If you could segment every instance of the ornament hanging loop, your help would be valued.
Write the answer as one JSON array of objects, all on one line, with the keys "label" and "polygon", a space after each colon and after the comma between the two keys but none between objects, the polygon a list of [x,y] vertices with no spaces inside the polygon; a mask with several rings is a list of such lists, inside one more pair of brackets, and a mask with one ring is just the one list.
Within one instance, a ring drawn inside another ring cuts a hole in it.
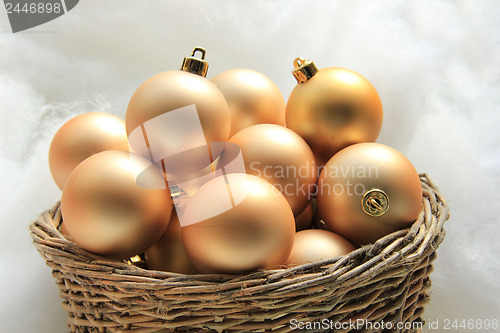
[{"label": "ornament hanging loop", "polygon": [[389,199],[386,193],[379,189],[372,189],[364,193],[361,203],[362,208],[365,213],[369,215],[374,217],[381,216],[386,213],[389,207]]},{"label": "ornament hanging loop", "polygon": [[198,50],[201,54],[201,59],[204,60],[205,58],[206,50],[202,47],[195,47],[192,52],[191,55],[193,58]]},{"label": "ornament hanging loop", "polygon": [[[209,65],[205,60],[206,50],[202,47],[198,47],[200,46],[194,48],[190,56],[184,58],[181,68],[181,70],[189,72],[205,77],[207,73]],[[201,58],[194,57],[196,52],[201,52]]]},{"label": "ornament hanging loop", "polygon": [[306,61],[303,57],[299,57],[294,60],[294,66],[295,68],[299,68],[299,67],[304,65]]},{"label": "ornament hanging loop", "polygon": [[312,60],[306,60],[301,57],[299,57],[294,60],[294,68],[292,71],[292,73],[295,78],[299,84],[307,81],[313,77],[318,71],[317,67],[316,66]]}]

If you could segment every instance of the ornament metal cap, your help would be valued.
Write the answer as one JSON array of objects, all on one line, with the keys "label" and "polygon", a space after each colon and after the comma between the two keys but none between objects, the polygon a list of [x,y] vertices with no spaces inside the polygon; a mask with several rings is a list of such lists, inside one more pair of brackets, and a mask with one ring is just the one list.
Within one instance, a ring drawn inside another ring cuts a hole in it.
[{"label": "ornament metal cap", "polygon": [[374,217],[381,216],[386,213],[389,207],[389,199],[386,193],[379,189],[372,189],[364,193],[361,203],[364,212],[369,215]]},{"label": "ornament metal cap", "polygon": [[294,60],[294,68],[292,71],[292,73],[295,78],[299,84],[307,81],[315,75],[318,71],[317,67],[316,66],[312,60],[306,60],[301,57],[299,57]]},{"label": "ornament metal cap", "polygon": [[169,184],[169,188],[174,204],[174,206],[178,206],[180,204],[180,200],[187,196],[188,195],[187,191],[178,185],[172,182]]},{"label": "ornament metal cap", "polygon": [[[195,47],[192,52],[191,56],[184,58],[181,68],[181,70],[189,72],[205,77],[207,73],[209,65],[204,59],[205,59],[206,50],[202,47]],[[194,57],[197,51],[201,52],[201,58]]]}]

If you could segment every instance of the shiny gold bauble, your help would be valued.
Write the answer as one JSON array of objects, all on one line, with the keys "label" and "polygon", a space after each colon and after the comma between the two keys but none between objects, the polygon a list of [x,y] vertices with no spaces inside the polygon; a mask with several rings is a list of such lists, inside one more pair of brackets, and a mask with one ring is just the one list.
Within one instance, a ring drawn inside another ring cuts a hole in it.
[{"label": "shiny gold bauble", "polygon": [[307,229],[308,229],[312,226],[314,212],[313,207],[311,203],[309,203],[305,209],[297,216],[295,217],[296,231],[301,231]]},{"label": "shiny gold bauble", "polygon": [[381,129],[383,116],[382,103],[376,90],[368,80],[359,74],[349,69],[333,67],[321,69],[307,81],[298,84],[293,90],[289,97],[286,107],[286,126],[300,135],[308,143],[316,157],[317,164],[324,165],[335,153],[352,144],[364,142],[372,142],[376,140]]},{"label": "shiny gold bauble", "polygon": [[182,228],[182,239],[187,253],[196,268],[202,273],[240,273],[260,268],[272,268],[283,264],[289,256],[293,243],[295,228],[293,214],[286,200],[276,188],[267,182],[255,176],[243,174],[229,174],[224,176],[220,176],[203,185],[191,200],[183,217],[184,221],[194,222]]},{"label": "shiny gold bauble", "polygon": [[[313,153],[304,140],[294,132],[282,126],[271,124],[259,124],[244,129],[233,136],[228,142],[239,146],[243,157],[246,173],[254,175],[266,180],[278,188],[288,201],[295,216],[300,214],[306,207],[312,195],[317,178],[317,169]],[[221,156],[218,167],[228,162],[228,157],[224,152]]]},{"label": "shiny gold bauble", "polygon": [[[72,240],[83,248],[89,251],[114,258],[128,258],[143,252],[157,241],[166,229],[171,215],[172,203],[170,192],[166,187],[164,177],[160,171],[152,167],[149,161],[137,155],[122,151],[104,151],[88,158],[78,165],[68,178],[62,194],[61,206],[64,225]],[[148,183],[159,189],[147,189],[136,185],[136,178],[140,173],[142,177],[148,177]],[[147,174],[143,173],[147,169]]]},{"label": "shiny gold bauble", "polygon": [[292,265],[299,265],[337,257],[345,255],[356,249],[349,241],[336,234],[326,230],[311,229],[309,230],[304,230],[296,233],[292,250],[290,255],[287,260],[287,264]]},{"label": "shiny gold bauble", "polygon": [[231,113],[231,129],[230,136],[232,136],[241,130],[252,125],[267,123],[285,126],[285,101],[278,87],[266,76],[256,71],[248,69],[232,69],[221,73],[211,79],[225,97]]},{"label": "shiny gold bauble", "polygon": [[330,230],[345,237],[356,245],[362,245],[374,242],[383,236],[400,229],[410,226],[419,215],[422,205],[422,190],[418,173],[408,159],[395,149],[379,143],[363,143],[350,146],[337,153],[324,167],[318,181],[318,213]]},{"label": "shiny gold bauble", "polygon": [[[194,104],[197,111],[206,143],[215,142],[224,142],[228,140],[230,129],[230,116],[229,109],[224,97],[214,84],[204,77],[185,71],[168,71],[156,75],[145,81],[134,93],[128,105],[126,116],[126,129],[128,135],[146,122],[171,111]],[[199,170],[208,165],[210,161],[205,151],[200,150],[198,158],[191,156],[192,171]],[[196,132],[187,135],[192,137],[173,138],[169,137],[169,133],[163,133],[165,140],[178,140],[184,142],[191,140],[196,140],[200,133]],[[131,140],[131,146],[136,151],[143,151],[135,146],[135,142]],[[211,152],[213,160],[219,155],[220,151]],[[181,122],[178,126],[193,126]],[[165,151],[165,155],[170,155],[170,151]],[[190,127],[185,130],[192,130]]]},{"label": "shiny gold bauble", "polygon": [[65,123],[56,133],[51,143],[49,151],[49,165],[52,176],[58,187],[62,190],[66,180],[73,169],[86,158],[101,151],[110,150],[121,150],[128,151],[128,144],[124,121],[113,115],[102,112],[91,112],[76,116]]},{"label": "shiny gold bauble", "polygon": [[197,271],[192,264],[185,251],[182,241],[181,232],[181,228],[178,217],[174,210],[166,230],[163,235],[157,243],[148,249],[145,253],[146,262],[149,269],[165,271],[183,274],[195,274]]}]

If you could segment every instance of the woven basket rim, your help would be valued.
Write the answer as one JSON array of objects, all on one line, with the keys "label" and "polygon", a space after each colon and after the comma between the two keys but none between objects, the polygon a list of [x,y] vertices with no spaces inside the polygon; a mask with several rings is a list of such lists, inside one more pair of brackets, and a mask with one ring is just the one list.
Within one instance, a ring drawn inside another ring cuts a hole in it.
[{"label": "woven basket rim", "polygon": [[[53,208],[40,214],[37,220],[30,225],[33,241],[38,250],[43,254],[50,253],[49,249],[55,249],[66,253],[70,258],[83,264],[100,266],[102,271],[130,277],[130,281],[136,283],[162,283],[163,279],[176,280],[183,283],[190,281],[197,281],[203,284],[212,283],[217,284],[230,281],[243,283],[247,280],[252,280],[256,278],[265,276],[268,281],[278,280],[284,277],[308,274],[312,271],[326,270],[330,273],[339,267],[353,261],[357,257],[370,254],[374,255],[398,240],[409,244],[417,239],[420,231],[427,231],[420,245],[421,249],[425,248],[434,234],[441,232],[445,221],[449,219],[449,210],[448,205],[436,186],[427,174],[420,174],[423,192],[423,198],[433,198],[432,203],[425,200],[419,216],[410,228],[399,230],[384,237],[372,244],[365,245],[346,255],[292,267],[286,267],[268,270],[261,270],[240,274],[194,274],[190,275],[147,269],[132,265],[128,262],[111,259],[86,251],[67,238],[51,223],[52,219],[61,218],[60,201],[57,202]],[[436,215],[436,225],[425,223],[424,215]],[[355,273],[360,274],[370,268],[369,264],[361,268],[357,268]],[[345,272],[350,277],[353,273]],[[390,251],[383,254],[388,255]],[[418,250],[417,254],[423,252]]]}]

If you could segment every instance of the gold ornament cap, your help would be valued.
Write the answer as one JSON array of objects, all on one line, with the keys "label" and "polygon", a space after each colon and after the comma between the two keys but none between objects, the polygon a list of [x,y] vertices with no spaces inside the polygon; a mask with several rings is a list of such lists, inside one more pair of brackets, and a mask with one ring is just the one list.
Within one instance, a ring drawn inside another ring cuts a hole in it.
[{"label": "gold ornament cap", "polygon": [[364,212],[369,215],[375,217],[384,215],[387,211],[389,207],[389,199],[386,193],[379,189],[372,189],[364,193],[361,203]]},{"label": "gold ornament cap", "polygon": [[[209,65],[204,59],[205,59],[206,50],[202,47],[195,47],[189,57],[185,57],[181,66],[181,70],[189,72],[205,77],[207,73]],[[201,58],[194,57],[197,51],[201,52]]]},{"label": "gold ornament cap", "polygon": [[307,81],[315,75],[318,71],[318,69],[312,60],[306,60],[301,57],[299,57],[294,60],[294,68],[292,71],[292,73],[295,78],[299,84],[303,83]]}]

